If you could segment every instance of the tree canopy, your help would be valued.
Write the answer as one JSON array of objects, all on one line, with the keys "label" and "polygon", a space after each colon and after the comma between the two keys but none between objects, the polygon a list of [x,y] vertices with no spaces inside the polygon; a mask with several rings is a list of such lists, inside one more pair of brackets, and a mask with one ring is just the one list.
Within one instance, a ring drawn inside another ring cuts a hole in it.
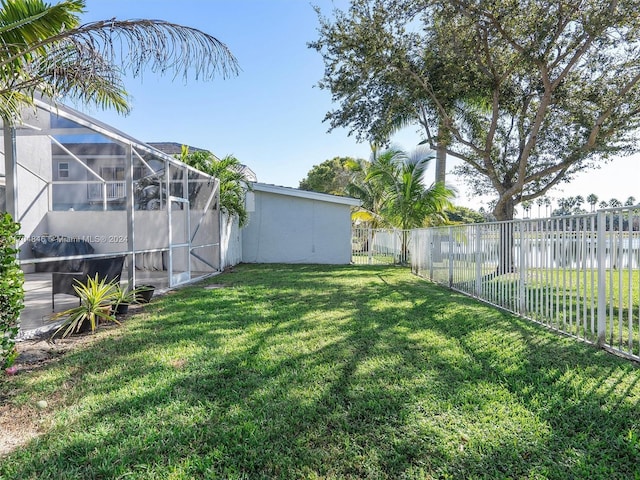
[{"label": "tree canopy", "polygon": [[424,175],[431,158],[421,149],[408,153],[396,148],[391,148],[383,151],[374,150],[370,161],[362,161],[348,164],[352,170],[360,174],[354,177],[347,190],[351,196],[362,200],[362,206],[354,215],[354,219],[366,222],[375,227],[389,226],[406,230],[446,221],[445,211],[452,207],[451,200],[455,193],[440,183],[436,183],[429,187],[424,185]]},{"label": "tree canopy", "polygon": [[334,157],[334,158],[313,166],[304,179],[300,181],[299,188],[303,190],[342,196],[347,195],[347,187],[351,180],[354,172],[347,165],[357,161],[350,157]]},{"label": "tree canopy", "polygon": [[83,102],[96,104],[103,108],[113,108],[122,114],[129,111],[128,95],[123,83],[123,74],[127,71],[138,77],[147,68],[156,73],[172,73],[176,76],[210,79],[216,76],[226,77],[238,73],[237,61],[226,46],[213,36],[196,29],[161,20],[120,20],[115,18],[80,25],[79,14],[85,10],[85,0],[63,0],[53,6],[40,0],[0,0],[0,116],[6,120],[19,118],[22,108],[32,102],[34,94],[38,91],[56,102],[62,97],[78,99]]},{"label": "tree canopy", "polygon": [[319,38],[310,44],[324,58],[325,74],[318,86],[330,90],[337,107],[325,116],[331,128],[345,127],[362,140],[383,142],[400,123],[421,125],[426,143],[435,150],[441,142],[443,127],[447,137],[446,154],[462,161],[456,172],[465,178],[473,194],[495,195],[493,213],[498,220],[512,219],[516,204],[543,196],[554,186],[574,178],[577,173],[603,164],[614,156],[637,151],[636,133],[640,122],[640,7],[639,1],[567,0],[353,0],[348,11],[333,10],[331,19],[319,12]]}]

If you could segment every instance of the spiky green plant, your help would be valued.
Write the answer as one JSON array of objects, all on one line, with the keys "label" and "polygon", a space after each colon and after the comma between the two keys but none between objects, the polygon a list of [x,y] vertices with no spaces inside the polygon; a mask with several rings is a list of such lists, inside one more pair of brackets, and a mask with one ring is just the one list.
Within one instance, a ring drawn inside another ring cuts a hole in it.
[{"label": "spiky green plant", "polygon": [[89,277],[86,284],[76,280],[77,285],[73,285],[77,295],[80,299],[80,304],[76,307],[54,314],[52,319],[56,320],[61,318],[65,318],[63,322],[55,331],[51,338],[56,338],[62,331],[61,338],[65,338],[71,334],[80,332],[85,323],[89,322],[92,334],[95,331],[100,320],[109,321],[119,324],[112,312],[112,304],[117,301],[118,293],[118,288],[115,281],[107,282],[104,278],[100,279],[97,273],[94,278]]}]

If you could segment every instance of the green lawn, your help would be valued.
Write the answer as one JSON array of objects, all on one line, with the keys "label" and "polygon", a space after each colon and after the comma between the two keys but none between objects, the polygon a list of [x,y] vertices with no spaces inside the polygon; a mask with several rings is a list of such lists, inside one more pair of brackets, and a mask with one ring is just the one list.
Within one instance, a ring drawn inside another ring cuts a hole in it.
[{"label": "green lawn", "polygon": [[100,331],[94,345],[68,354],[44,369],[0,380],[0,403],[17,409],[47,398],[49,410],[33,411],[44,435],[0,461],[0,479],[65,479],[318,478],[425,479],[437,478],[618,479],[640,478],[640,370],[636,365],[425,282],[401,267],[243,266],[209,281],[229,287],[207,290],[200,285],[183,289],[156,300],[120,328]]}]

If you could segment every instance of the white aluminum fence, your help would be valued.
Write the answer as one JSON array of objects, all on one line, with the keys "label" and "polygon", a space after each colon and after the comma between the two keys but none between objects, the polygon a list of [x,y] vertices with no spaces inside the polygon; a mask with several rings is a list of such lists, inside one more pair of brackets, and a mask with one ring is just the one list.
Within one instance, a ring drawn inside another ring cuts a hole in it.
[{"label": "white aluminum fence", "polygon": [[615,351],[640,361],[640,204],[633,207],[603,210],[587,215],[479,224],[412,230],[412,272],[570,335]]},{"label": "white aluminum fence", "polygon": [[352,264],[406,264],[410,262],[411,240],[411,234],[409,230],[389,229],[354,228],[352,231]]}]

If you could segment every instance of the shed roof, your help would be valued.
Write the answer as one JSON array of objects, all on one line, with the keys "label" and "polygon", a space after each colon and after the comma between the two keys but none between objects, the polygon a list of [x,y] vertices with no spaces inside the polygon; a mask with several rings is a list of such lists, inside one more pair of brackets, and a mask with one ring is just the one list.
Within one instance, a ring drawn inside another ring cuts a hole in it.
[{"label": "shed roof", "polygon": [[261,183],[253,183],[252,186],[255,191],[277,194],[314,200],[332,203],[343,204],[353,206],[361,206],[361,200],[349,197],[344,197],[322,193],[302,190],[294,188]]}]

